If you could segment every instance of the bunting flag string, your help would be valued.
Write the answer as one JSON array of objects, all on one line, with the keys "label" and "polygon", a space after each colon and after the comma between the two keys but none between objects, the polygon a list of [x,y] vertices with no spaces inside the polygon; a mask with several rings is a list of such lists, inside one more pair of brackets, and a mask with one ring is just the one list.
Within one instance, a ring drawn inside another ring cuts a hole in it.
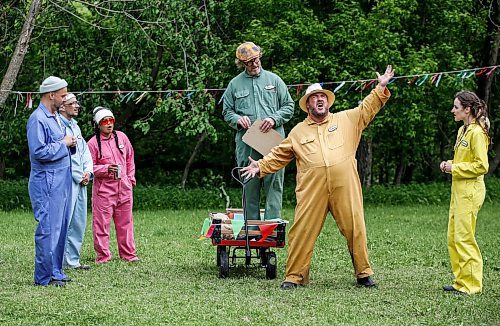
[{"label": "bunting flag string", "polygon": [[[179,89],[157,90],[131,90],[127,91],[117,90],[96,90],[72,91],[80,96],[90,94],[116,94],[120,99],[120,103],[127,103],[132,100],[137,104],[146,98],[149,94],[160,94],[159,98],[167,99],[172,95],[176,101],[184,97],[190,99],[197,93],[202,92],[205,94],[209,93],[215,97],[219,92],[223,92],[217,104],[222,103],[225,95],[226,88],[208,88],[206,89]],[[429,81],[431,85],[438,87],[444,75],[456,75],[457,80],[462,80],[467,79],[473,76],[483,76],[490,77],[493,73],[500,74],[500,69],[497,69],[500,65],[450,71],[397,76],[391,79],[388,84],[392,84],[398,80],[407,80],[409,85],[414,85],[418,87]],[[350,84],[345,93],[346,94],[351,91],[364,91],[375,85],[377,78],[372,79],[346,80],[337,81],[319,82],[327,89],[332,85],[336,85],[333,91],[335,93],[341,90],[345,85]],[[16,99],[16,111],[18,101],[24,102],[23,94],[26,94],[26,104],[25,108],[32,108],[32,94],[39,94],[39,92],[10,90],[0,90],[0,92],[5,92],[17,94]],[[295,89],[295,93],[297,97],[302,93],[304,87],[311,85],[311,83],[302,83],[286,85],[289,90]],[[133,99],[135,93],[140,95],[137,98]]]},{"label": "bunting flag string", "polygon": [[339,86],[338,86],[334,89],[334,93],[335,93],[343,87],[346,83],[345,81],[342,81]]}]

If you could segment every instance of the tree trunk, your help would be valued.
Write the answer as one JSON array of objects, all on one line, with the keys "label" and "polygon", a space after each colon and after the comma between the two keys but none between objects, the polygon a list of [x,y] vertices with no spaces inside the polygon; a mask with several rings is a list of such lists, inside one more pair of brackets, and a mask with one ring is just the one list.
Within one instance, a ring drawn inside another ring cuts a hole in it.
[{"label": "tree trunk", "polygon": [[357,164],[357,168],[361,183],[365,188],[369,189],[371,185],[372,175],[372,140],[362,137],[357,150],[356,154]]},{"label": "tree trunk", "polygon": [[493,150],[495,154],[495,157],[489,161],[489,171],[487,175],[490,176],[492,176],[498,167],[500,163],[500,143],[497,142],[494,146],[494,148]]},{"label": "tree trunk", "polygon": [[399,161],[396,167],[395,175],[394,179],[394,183],[396,186],[400,186],[402,178],[405,172],[404,158],[404,154],[402,153],[400,153]]},{"label": "tree trunk", "polygon": [[4,155],[0,154],[0,180],[3,180],[4,178],[5,168],[6,162],[5,164],[5,159]]},{"label": "tree trunk", "polygon": [[42,0],[32,0],[28,13],[21,32],[19,38],[17,45],[3,79],[0,88],[2,90],[0,93],[0,108],[3,107],[9,94],[12,89],[28,49],[31,36],[35,23],[36,18],[41,10]]},{"label": "tree trunk", "polygon": [[366,140],[367,149],[366,158],[366,172],[364,181],[364,185],[367,190],[371,188],[372,182],[372,174],[373,158],[373,154],[372,139],[370,138]]},{"label": "tree trunk", "polygon": [[207,132],[203,132],[200,137],[185,167],[181,183],[181,186],[184,190],[190,168],[191,167],[193,163],[195,158],[199,152],[204,141],[208,135],[208,133]]},{"label": "tree trunk", "polygon": [[[500,43],[500,31],[498,27],[500,23],[500,14],[498,1],[495,0],[491,2],[490,11],[487,24],[487,34],[484,41],[484,47],[482,52],[484,56],[482,60],[482,66],[492,66],[497,65],[498,54]],[[495,73],[489,75],[491,76],[481,75],[478,79],[478,88],[477,92],[478,96],[484,100],[488,107],[491,119],[495,117],[496,113],[493,109],[491,91],[493,81]],[[500,159],[499,156],[500,152],[500,148],[498,144],[496,144],[494,150],[496,154],[495,158],[490,161],[488,176],[492,175],[498,167]],[[492,123],[491,130],[492,132],[495,126]],[[498,143],[498,137],[496,137],[494,143]],[[494,118],[489,120],[493,122]]]}]

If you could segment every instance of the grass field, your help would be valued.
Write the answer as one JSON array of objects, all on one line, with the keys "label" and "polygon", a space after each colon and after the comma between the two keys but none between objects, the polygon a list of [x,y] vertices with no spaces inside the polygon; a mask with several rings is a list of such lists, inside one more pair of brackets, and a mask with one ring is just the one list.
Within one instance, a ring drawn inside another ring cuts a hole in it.
[{"label": "grass field", "polygon": [[[230,269],[230,279],[218,279],[218,270],[215,263],[215,249],[209,241],[198,241],[197,236],[208,211],[135,211],[136,242],[141,262],[125,263],[117,259],[116,240],[112,238],[113,261],[104,265],[95,265],[90,226],[87,231],[82,254],[82,262],[93,266],[91,271],[67,271],[73,281],[66,288],[34,287],[32,279],[34,254],[33,236],[35,225],[31,212],[0,213],[0,325],[140,325],[171,324],[194,325],[244,325],[248,324],[287,325],[500,325],[500,260],[499,253],[500,231],[499,204],[486,203],[480,213],[476,235],[484,258],[484,292],[477,296],[459,296],[443,293],[441,286],[452,281],[446,245],[447,206],[427,206],[366,207],[366,218],[370,257],[378,284],[378,289],[357,288],[345,243],[330,216],[316,245],[312,263],[311,285],[291,291],[278,289],[283,277],[287,249],[278,249],[278,279],[266,281],[264,269],[257,268],[245,269],[243,264]],[[285,218],[293,221],[293,210],[285,210]]]}]

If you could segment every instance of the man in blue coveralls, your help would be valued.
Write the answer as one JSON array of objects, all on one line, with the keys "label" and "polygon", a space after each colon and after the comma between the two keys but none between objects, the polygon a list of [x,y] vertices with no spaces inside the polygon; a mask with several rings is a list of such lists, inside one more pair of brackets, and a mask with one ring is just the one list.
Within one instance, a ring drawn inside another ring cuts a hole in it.
[{"label": "man in blue coveralls", "polygon": [[67,93],[67,81],[50,75],[40,86],[41,100],[39,106],[31,115],[27,123],[27,135],[31,165],[31,169],[29,181],[29,193],[35,219],[38,223],[35,233],[35,264],[34,279],[35,285],[47,286],[52,285],[61,287],[71,280],[63,273],[62,264],[67,228],[70,210],[71,188],[71,163],[69,147],[76,146],[76,138],[65,134],[65,129],[56,113]]},{"label": "man in blue coveralls", "polygon": [[76,137],[77,144],[73,153],[71,150],[72,191],[70,211],[71,211],[68,226],[63,263],[63,269],[70,268],[84,270],[90,269],[90,265],[82,265],[80,262],[80,253],[85,231],[87,220],[87,186],[89,182],[93,177],[93,161],[87,144],[75,119],[78,115],[80,106],[74,93],[69,93],[63,98],[63,102],[59,110],[61,121],[66,130],[67,135]]}]

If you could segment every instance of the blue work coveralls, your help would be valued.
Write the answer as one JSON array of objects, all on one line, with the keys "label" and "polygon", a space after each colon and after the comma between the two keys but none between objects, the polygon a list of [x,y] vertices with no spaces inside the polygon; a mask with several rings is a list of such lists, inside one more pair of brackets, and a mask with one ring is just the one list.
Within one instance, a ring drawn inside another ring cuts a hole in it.
[{"label": "blue work coveralls", "polygon": [[35,265],[34,278],[35,284],[46,285],[52,280],[63,280],[66,276],[62,269],[62,264],[67,228],[70,210],[71,186],[71,169],[70,152],[64,141],[65,131],[63,127],[55,114],[50,113],[44,105],[40,104],[30,117],[27,124],[27,135],[31,165],[31,169],[29,181],[29,193],[35,219],[38,223],[35,233]]},{"label": "blue work coveralls", "polygon": [[63,264],[63,268],[76,268],[80,266],[80,254],[84,236],[87,220],[87,187],[80,184],[85,172],[89,173],[93,180],[93,161],[87,144],[75,119],[68,120],[64,116],[60,115],[61,122],[66,129],[66,135],[77,137],[76,153],[71,156],[72,189],[72,193],[70,205],[70,215],[66,240]]}]

